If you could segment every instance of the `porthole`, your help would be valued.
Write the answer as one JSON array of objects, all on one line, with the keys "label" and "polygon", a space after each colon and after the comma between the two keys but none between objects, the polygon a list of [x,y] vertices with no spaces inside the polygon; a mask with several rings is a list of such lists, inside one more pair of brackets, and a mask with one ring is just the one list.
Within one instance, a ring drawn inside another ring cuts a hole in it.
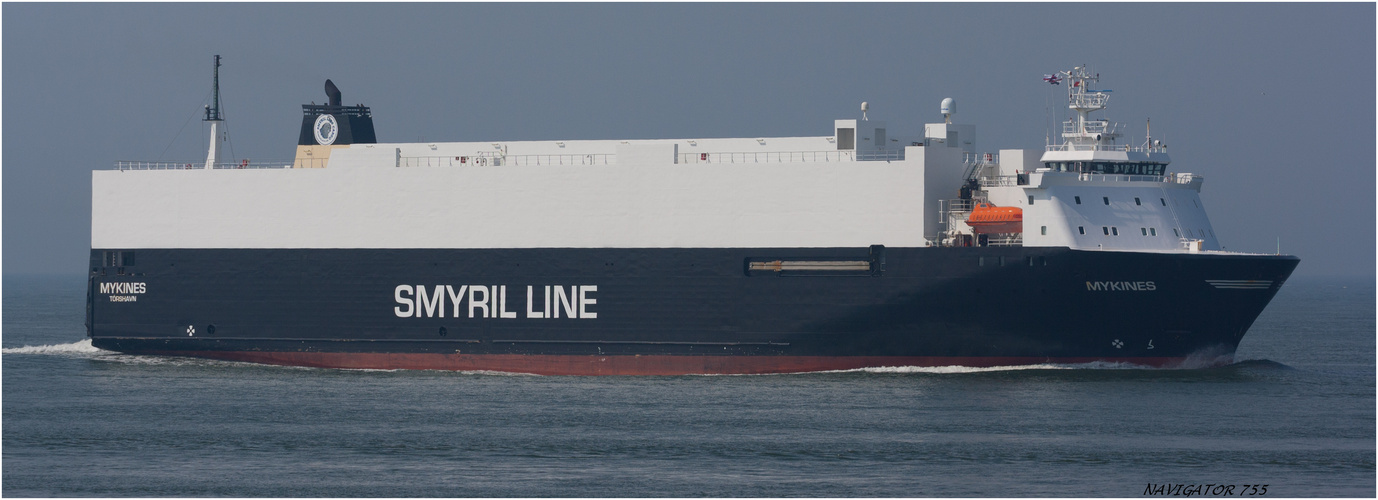
[{"label": "porthole", "polygon": [[447,328],[443,326],[440,326],[438,330],[438,334],[443,337],[447,335]]},{"label": "porthole", "polygon": [[206,332],[211,335],[214,335],[216,332],[216,326],[213,324],[208,324],[206,328]]}]

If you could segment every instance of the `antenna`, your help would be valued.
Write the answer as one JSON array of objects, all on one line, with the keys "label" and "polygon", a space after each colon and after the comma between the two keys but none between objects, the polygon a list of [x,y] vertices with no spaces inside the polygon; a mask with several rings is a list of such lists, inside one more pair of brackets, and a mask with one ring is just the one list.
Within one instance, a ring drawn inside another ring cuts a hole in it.
[{"label": "antenna", "polygon": [[863,113],[863,121],[867,121],[866,112],[868,111],[869,107],[868,103],[866,102],[862,102],[861,105],[861,110]]},{"label": "antenna", "polygon": [[215,55],[214,58],[212,104],[206,108],[206,118],[202,121],[217,121],[222,120],[219,103],[218,69],[220,66],[221,55]]}]

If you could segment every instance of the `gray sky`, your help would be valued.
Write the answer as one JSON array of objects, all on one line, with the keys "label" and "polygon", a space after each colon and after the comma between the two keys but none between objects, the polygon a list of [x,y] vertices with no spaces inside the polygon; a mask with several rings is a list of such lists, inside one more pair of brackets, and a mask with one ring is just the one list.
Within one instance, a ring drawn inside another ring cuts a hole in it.
[{"label": "gray sky", "polygon": [[940,120],[938,101],[949,96],[958,100],[957,122],[976,124],[978,150],[1043,147],[1051,99],[1054,119],[1066,116],[1064,89],[1043,84],[1041,75],[1087,63],[1115,93],[1102,117],[1126,124],[1139,142],[1146,117],[1170,148],[1174,169],[1206,176],[1202,196],[1220,241],[1228,250],[1272,252],[1280,237],[1283,251],[1303,258],[1296,275],[1374,275],[1375,253],[1375,4],[367,4],[5,4],[3,8],[3,272],[82,274],[90,247],[90,170],[109,168],[116,160],[204,160],[206,135],[199,114],[210,87],[211,55],[222,54],[222,97],[234,158],[291,159],[300,123],[300,104],[325,101],[322,83],[331,77],[348,103],[372,106],[379,141],[677,138],[829,135],[833,119],[854,118],[861,100],[896,133]]}]

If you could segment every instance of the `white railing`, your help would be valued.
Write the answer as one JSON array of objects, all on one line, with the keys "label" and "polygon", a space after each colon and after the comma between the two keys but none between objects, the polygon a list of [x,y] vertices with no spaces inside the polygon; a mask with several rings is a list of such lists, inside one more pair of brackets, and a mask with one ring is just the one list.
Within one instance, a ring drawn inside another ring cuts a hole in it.
[{"label": "white railing", "polygon": [[[1104,120],[1091,120],[1084,123],[1084,132],[1090,134],[1102,134],[1109,135],[1116,134],[1120,124]],[[1078,123],[1074,121],[1063,122],[1063,134],[1077,134],[1083,132],[1080,128]]]},{"label": "white railing", "polygon": [[[1165,175],[1135,175],[1088,173],[1076,174],[1079,181],[1088,182],[1146,182],[1180,184],[1189,184],[1199,180],[1203,181],[1204,177],[1196,174],[1186,173],[1169,173]],[[996,187],[1020,185],[1020,175],[1013,176],[988,176],[980,177],[979,181],[982,187]],[[1029,182],[1025,178],[1025,183]]]},{"label": "white railing", "polygon": [[855,161],[904,161],[904,149],[897,150],[870,151],[839,150],[823,151],[746,152],[726,152],[684,153],[678,154],[678,163],[687,164],[710,163],[737,164],[766,163],[793,163]]},{"label": "white railing", "polygon": [[1076,144],[1068,142],[1061,144],[1045,146],[1045,151],[1117,151],[1147,153],[1167,153],[1167,148],[1162,146],[1144,147],[1138,147],[1126,145],[1086,144]]},{"label": "white railing", "polygon": [[999,164],[999,155],[992,153],[963,153],[963,160],[965,164],[980,163],[988,163]]},{"label": "white railing", "polygon": [[997,176],[993,177],[984,177],[979,179],[980,183],[982,187],[1004,187],[1022,185],[1027,184],[1027,180],[1022,184],[1020,184],[1018,176]]},{"label": "white railing", "polygon": [[999,236],[993,235],[989,235],[987,241],[987,246],[1022,246],[1022,232],[1010,235],[1003,235]]},{"label": "white railing", "polygon": [[558,166],[603,165],[616,164],[616,154],[581,154],[543,155],[478,155],[445,156],[397,157],[397,167],[437,167],[460,166]]},{"label": "white railing", "polygon": [[[113,168],[117,170],[197,170],[206,168],[206,162],[154,162],[132,161],[117,161]],[[236,163],[217,163],[212,165],[212,169],[280,169],[293,167],[291,161],[256,161],[244,160]]]},{"label": "white railing", "polygon": [[1070,107],[1076,109],[1076,108],[1085,109],[1100,109],[1105,107],[1109,98],[1109,94],[1094,92],[1079,92],[1073,94],[1070,98]]}]

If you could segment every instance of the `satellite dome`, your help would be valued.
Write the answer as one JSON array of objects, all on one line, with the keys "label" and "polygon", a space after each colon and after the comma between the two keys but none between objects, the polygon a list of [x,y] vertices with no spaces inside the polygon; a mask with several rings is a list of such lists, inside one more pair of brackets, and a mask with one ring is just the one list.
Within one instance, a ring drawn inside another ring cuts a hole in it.
[{"label": "satellite dome", "polygon": [[955,114],[955,100],[952,98],[944,98],[941,102],[941,106],[940,110],[942,115],[945,117],[949,117]]}]

